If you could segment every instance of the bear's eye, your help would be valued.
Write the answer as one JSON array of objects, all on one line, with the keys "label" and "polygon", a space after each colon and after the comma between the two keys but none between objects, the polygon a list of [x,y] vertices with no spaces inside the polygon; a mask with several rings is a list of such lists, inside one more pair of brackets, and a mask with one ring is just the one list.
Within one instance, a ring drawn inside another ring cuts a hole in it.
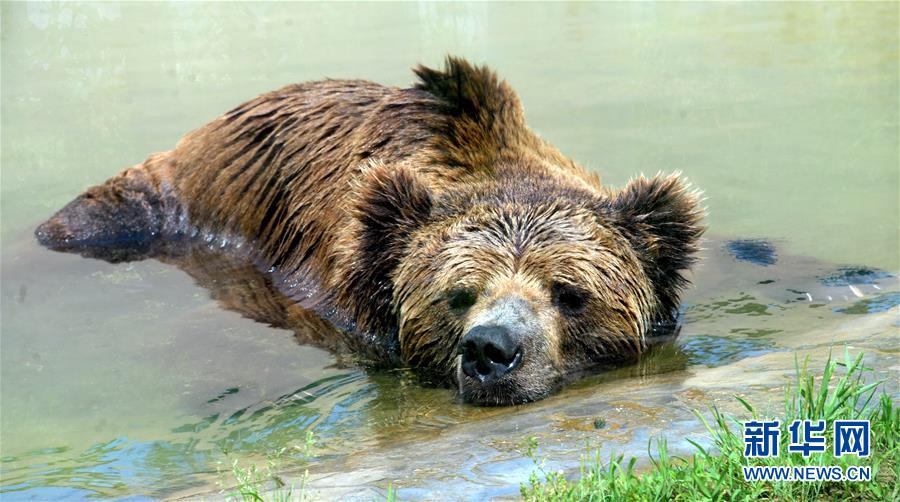
[{"label": "bear's eye", "polygon": [[477,292],[471,288],[462,287],[451,290],[447,297],[448,306],[453,310],[458,311],[463,311],[469,308],[475,304],[477,299]]},{"label": "bear's eye", "polygon": [[565,284],[557,283],[553,285],[552,290],[554,304],[566,315],[575,315],[584,311],[587,301],[586,293],[578,288]]}]

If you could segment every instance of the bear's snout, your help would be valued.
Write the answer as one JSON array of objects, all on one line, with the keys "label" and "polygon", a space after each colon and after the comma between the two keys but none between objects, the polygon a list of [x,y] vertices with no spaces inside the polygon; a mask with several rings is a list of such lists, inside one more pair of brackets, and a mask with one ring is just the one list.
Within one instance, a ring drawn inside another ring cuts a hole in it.
[{"label": "bear's snout", "polygon": [[478,325],[471,329],[464,337],[460,345],[462,371],[469,377],[477,379],[484,384],[492,382],[515,370],[521,364],[523,355],[522,346],[518,337],[505,326],[499,325]]},{"label": "bear's snout", "polygon": [[554,384],[556,373],[550,358],[549,335],[547,323],[543,321],[537,306],[527,300],[520,292],[511,293],[507,291],[481,301],[475,306],[458,347],[457,377],[462,398],[468,402],[485,405],[510,404],[532,401],[544,397]]}]

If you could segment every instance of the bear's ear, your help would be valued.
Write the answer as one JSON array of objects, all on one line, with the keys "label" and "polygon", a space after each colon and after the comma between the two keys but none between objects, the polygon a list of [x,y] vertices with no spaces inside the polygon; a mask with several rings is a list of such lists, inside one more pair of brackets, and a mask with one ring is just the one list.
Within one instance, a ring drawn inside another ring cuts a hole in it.
[{"label": "bear's ear", "polygon": [[364,329],[389,331],[395,328],[395,318],[392,305],[393,287],[391,276],[405,254],[412,233],[428,222],[431,213],[433,202],[431,191],[421,178],[407,167],[381,163],[370,166],[364,173],[362,181],[356,188],[350,213],[354,221],[350,222],[350,240],[347,244],[346,272],[339,296],[343,304],[354,310]]},{"label": "bear's ear", "polygon": [[377,163],[366,170],[355,198],[352,214],[360,223],[361,238],[367,241],[372,252],[383,253],[390,250],[384,247],[388,244],[392,246],[405,244],[405,238],[411,231],[425,223],[431,213],[433,203],[431,192],[421,178],[407,167]]},{"label": "bear's ear", "polygon": [[688,281],[681,275],[681,271],[689,268],[696,260],[699,240],[705,229],[701,222],[704,212],[700,205],[700,194],[694,190],[676,174],[665,177],[657,176],[649,179],[641,177],[630,182],[608,202],[608,214],[617,227],[631,242],[644,267],[646,273],[651,280],[658,300],[661,315],[673,315],[678,308],[680,293]]},{"label": "bear's ear", "polygon": [[448,166],[471,170],[490,168],[499,150],[514,144],[528,134],[521,105],[517,96],[510,86],[487,67],[473,65],[461,58],[447,57],[443,71],[419,65],[413,70],[420,80],[414,88],[428,92],[437,99],[439,120],[432,124],[439,151],[444,156],[438,160]]}]

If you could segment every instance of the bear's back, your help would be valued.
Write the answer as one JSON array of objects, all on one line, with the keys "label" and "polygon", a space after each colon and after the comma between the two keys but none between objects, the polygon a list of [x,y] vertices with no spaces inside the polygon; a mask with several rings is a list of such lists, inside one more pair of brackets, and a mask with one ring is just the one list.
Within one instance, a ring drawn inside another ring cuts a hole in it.
[{"label": "bear's back", "polygon": [[437,109],[434,98],[422,90],[388,87],[361,80],[327,80],[291,85],[262,95],[239,106],[206,125],[186,135],[170,155],[175,183],[193,226],[201,232],[216,236],[231,235],[253,243],[267,263],[276,269],[310,267],[309,261],[319,261],[310,268],[321,271],[329,269],[331,241],[335,238],[334,226],[345,225],[346,203],[354,177],[371,162],[397,163],[422,150],[431,139]]}]

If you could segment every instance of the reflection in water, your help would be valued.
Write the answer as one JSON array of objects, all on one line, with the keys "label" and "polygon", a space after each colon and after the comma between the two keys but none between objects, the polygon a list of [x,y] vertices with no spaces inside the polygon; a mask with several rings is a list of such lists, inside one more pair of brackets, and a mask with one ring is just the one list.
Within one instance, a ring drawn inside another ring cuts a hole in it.
[{"label": "reflection in water", "polygon": [[[303,302],[297,301],[283,293],[276,285],[278,281],[273,275],[262,271],[251,255],[226,245],[210,244],[208,240],[186,240],[162,245],[165,249],[155,249],[130,259],[154,258],[177,267],[188,274],[200,286],[209,291],[211,297],[223,308],[237,312],[247,318],[273,327],[292,330],[299,343],[318,347],[332,352],[340,359],[338,364],[355,359],[366,361],[379,360],[379,355],[370,352],[373,347],[351,333],[338,329],[319,312],[304,308],[303,304],[321,304],[313,296],[318,289],[314,284],[292,284],[292,291],[304,290]],[[91,257],[107,260],[105,249],[85,250]]]},{"label": "reflection in water", "polygon": [[[136,492],[161,496],[196,485],[213,474],[216,464],[228,471],[227,456],[233,452],[240,452],[241,456],[264,460],[270,453],[284,450],[280,461],[302,463],[307,461],[301,444],[304,430],[314,428],[317,442],[326,446],[316,455],[320,460],[330,458],[329,452],[360,448],[393,438],[399,432],[410,427],[442,428],[461,420],[446,404],[453,394],[445,392],[429,397],[427,392],[410,394],[406,391],[412,383],[407,375],[373,375],[367,378],[361,372],[351,372],[322,379],[275,399],[236,409],[228,406],[228,398],[239,392],[231,389],[209,400],[219,411],[172,429],[169,439],[158,441],[133,441],[126,437],[95,445],[80,453],[61,448],[42,449],[4,458],[4,485],[1,492],[10,495],[22,490],[36,498],[80,497],[94,493],[109,496],[119,496]],[[70,490],[55,490],[60,486],[70,487]],[[154,480],[166,480],[165,487]]]},{"label": "reflection in water", "polygon": [[773,265],[777,260],[777,255],[774,247],[770,242],[760,239],[729,240],[725,245],[726,249],[738,260],[745,261],[762,266]]},{"label": "reflection in water", "polygon": [[874,284],[880,280],[888,279],[893,276],[888,272],[867,267],[856,266],[854,267],[840,267],[833,273],[822,276],[818,279],[824,286],[836,287],[856,285],[869,285]]},{"label": "reflection in water", "polygon": [[720,366],[732,363],[745,358],[760,355],[778,350],[775,341],[770,338],[734,338],[699,335],[685,341],[680,347],[686,358],[686,363],[691,365],[700,364],[708,366]]},{"label": "reflection in water", "polygon": [[859,301],[849,306],[841,308],[836,308],[835,311],[846,314],[867,314],[885,312],[900,305],[900,292],[893,292],[884,294],[871,298]]}]

